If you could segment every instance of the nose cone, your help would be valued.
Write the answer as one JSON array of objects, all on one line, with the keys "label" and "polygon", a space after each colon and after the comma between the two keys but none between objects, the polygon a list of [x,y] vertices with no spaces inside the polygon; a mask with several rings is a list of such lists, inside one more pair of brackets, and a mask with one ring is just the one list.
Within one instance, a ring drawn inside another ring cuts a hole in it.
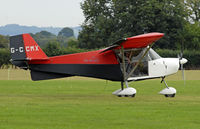
[{"label": "nose cone", "polygon": [[179,63],[180,61],[180,64],[184,64],[188,62],[188,60],[184,58],[180,59]]}]

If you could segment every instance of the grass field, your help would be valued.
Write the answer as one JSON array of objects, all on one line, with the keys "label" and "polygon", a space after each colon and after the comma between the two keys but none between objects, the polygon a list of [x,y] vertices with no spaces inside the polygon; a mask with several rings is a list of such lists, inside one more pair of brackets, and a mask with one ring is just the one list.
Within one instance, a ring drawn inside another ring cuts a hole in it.
[{"label": "grass field", "polygon": [[134,129],[200,129],[200,71],[186,71],[186,84],[184,87],[184,82],[180,80],[181,78],[181,73],[167,78],[169,86],[174,86],[177,90],[177,94],[175,98],[167,98],[157,93],[164,88],[164,84],[160,84],[160,80],[150,80],[130,83],[130,86],[136,88],[138,93],[135,98],[119,98],[110,94],[114,91],[120,88],[120,83],[102,80],[76,77],[57,80],[44,81],[34,82],[30,80],[30,76],[27,71],[19,70],[0,70],[0,129]]}]

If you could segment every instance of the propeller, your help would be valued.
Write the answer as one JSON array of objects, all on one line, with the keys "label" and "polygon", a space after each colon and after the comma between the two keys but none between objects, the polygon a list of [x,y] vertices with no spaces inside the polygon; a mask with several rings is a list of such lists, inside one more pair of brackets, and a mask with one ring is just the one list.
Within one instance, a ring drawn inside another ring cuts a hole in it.
[{"label": "propeller", "polygon": [[183,43],[182,41],[181,48],[181,53],[178,55],[180,67],[182,72],[182,78],[184,81],[184,86],[185,84],[185,78],[184,69],[183,65],[188,62],[188,60],[184,58],[183,57]]}]

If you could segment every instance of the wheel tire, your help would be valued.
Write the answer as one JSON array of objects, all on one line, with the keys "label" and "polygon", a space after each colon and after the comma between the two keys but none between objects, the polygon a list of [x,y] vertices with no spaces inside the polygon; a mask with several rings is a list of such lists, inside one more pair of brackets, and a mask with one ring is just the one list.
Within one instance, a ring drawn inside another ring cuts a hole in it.
[{"label": "wheel tire", "polygon": [[175,94],[172,94],[171,97],[175,97]]},{"label": "wheel tire", "polygon": [[169,95],[165,94],[165,97],[169,97]]},{"label": "wheel tire", "polygon": [[120,95],[118,95],[118,97],[123,97]]},{"label": "wheel tire", "polygon": [[135,97],[135,94],[134,94],[129,97]]},{"label": "wheel tire", "polygon": [[124,97],[130,97],[128,95],[124,95]]}]

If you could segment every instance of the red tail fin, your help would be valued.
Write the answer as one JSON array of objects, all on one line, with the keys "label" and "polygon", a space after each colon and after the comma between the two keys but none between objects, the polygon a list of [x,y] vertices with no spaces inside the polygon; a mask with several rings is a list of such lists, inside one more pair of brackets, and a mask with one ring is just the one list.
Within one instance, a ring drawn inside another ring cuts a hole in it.
[{"label": "red tail fin", "polygon": [[26,58],[29,60],[45,60],[49,58],[47,56],[39,46],[31,36],[30,34],[23,34],[22,37],[23,37],[24,47],[26,55]]}]

